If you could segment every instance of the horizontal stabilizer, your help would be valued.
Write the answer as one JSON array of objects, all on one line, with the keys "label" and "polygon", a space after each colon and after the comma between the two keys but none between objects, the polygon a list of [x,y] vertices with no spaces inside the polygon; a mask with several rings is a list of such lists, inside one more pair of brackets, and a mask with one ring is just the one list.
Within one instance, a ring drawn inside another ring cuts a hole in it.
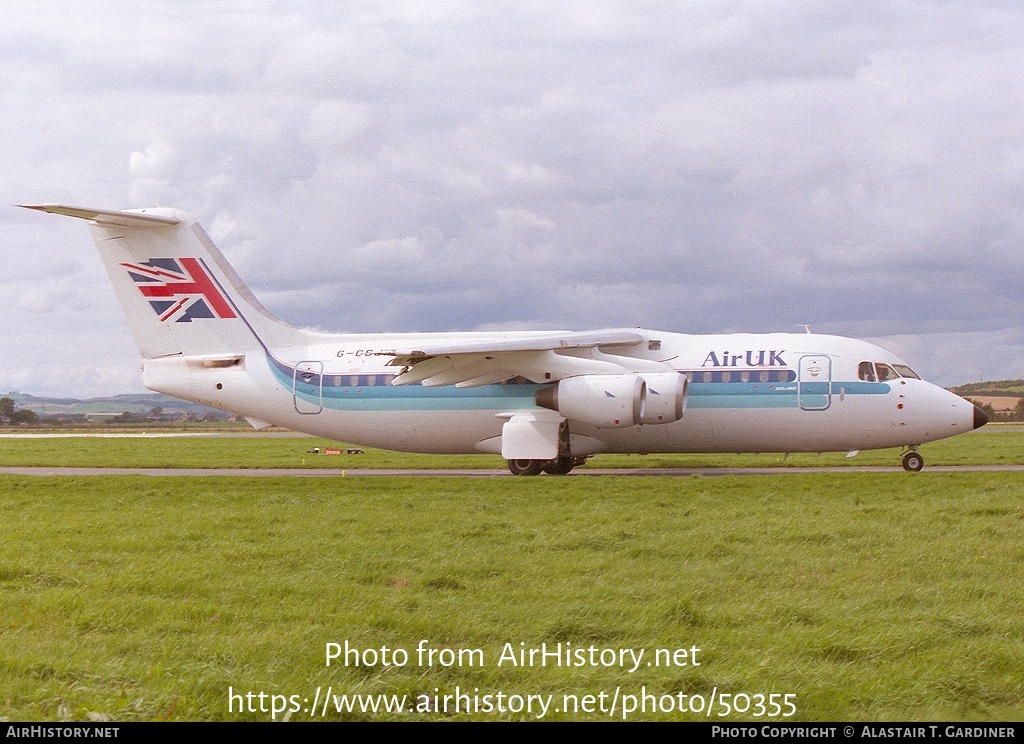
[{"label": "horizontal stabilizer", "polygon": [[199,224],[184,211],[165,207],[125,210],[98,209],[48,203],[20,205],[27,209],[85,220],[144,359],[150,360],[173,355],[189,357],[187,374],[198,374],[205,370],[244,369],[244,353],[302,341],[307,335],[279,321],[257,301]]},{"label": "horizontal stabilizer", "polygon": [[140,210],[124,211],[101,210],[97,209],[50,204],[39,205],[18,205],[24,208],[55,214],[91,220],[100,224],[130,227],[154,227],[175,225],[181,223],[182,219],[178,215],[177,210],[162,208],[153,208]]}]

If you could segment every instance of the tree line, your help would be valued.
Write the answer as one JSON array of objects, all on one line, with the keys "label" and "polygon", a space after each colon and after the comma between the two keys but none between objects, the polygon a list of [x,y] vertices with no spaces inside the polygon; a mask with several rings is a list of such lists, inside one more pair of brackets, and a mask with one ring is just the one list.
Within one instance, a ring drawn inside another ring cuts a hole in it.
[{"label": "tree line", "polygon": [[990,421],[1016,422],[1020,421],[1024,421],[1024,398],[1021,398],[1013,410],[1008,412],[996,412],[991,404],[984,404],[978,401],[965,396],[966,400],[979,406],[986,414]]},{"label": "tree line", "polygon": [[18,408],[16,403],[11,397],[1,397],[0,402],[0,426],[12,426],[37,424],[58,425],[90,425],[149,424],[179,422],[214,422],[239,419],[239,417],[218,411],[190,412],[183,414],[179,412],[169,413],[159,406],[154,407],[147,413],[137,413],[125,410],[121,414],[103,416],[79,414],[67,414],[41,415],[29,408]]},{"label": "tree line", "polygon": [[16,409],[14,400],[8,397],[4,397],[0,399],[0,424],[7,425],[30,424],[39,422],[39,416],[33,411],[29,409]]}]

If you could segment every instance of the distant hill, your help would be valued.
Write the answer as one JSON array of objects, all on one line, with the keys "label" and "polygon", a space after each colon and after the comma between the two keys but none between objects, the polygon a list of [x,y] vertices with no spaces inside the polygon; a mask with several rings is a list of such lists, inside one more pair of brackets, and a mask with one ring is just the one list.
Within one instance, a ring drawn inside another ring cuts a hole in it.
[{"label": "distant hill", "polygon": [[1024,399],[1024,379],[993,381],[971,383],[952,388],[951,391],[981,406],[993,420],[1012,421],[1024,420],[1024,408],[1022,408],[1022,399]]},{"label": "distant hill", "polygon": [[43,418],[54,418],[65,417],[79,419],[100,420],[128,413],[138,417],[157,417],[161,420],[179,420],[188,418],[210,420],[222,420],[230,418],[230,414],[202,405],[181,400],[157,393],[119,395],[86,399],[41,397],[17,392],[9,392],[0,396],[12,398],[17,409],[30,409]]},{"label": "distant hill", "polygon": [[950,388],[952,392],[965,397],[977,396],[1014,397],[1024,397],[1024,380],[1020,379],[1011,380],[991,381],[972,383]]}]

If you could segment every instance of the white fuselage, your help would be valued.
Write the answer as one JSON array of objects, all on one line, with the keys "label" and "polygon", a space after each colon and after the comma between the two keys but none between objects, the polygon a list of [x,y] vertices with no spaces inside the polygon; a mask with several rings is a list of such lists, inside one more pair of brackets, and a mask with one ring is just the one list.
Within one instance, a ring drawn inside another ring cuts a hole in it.
[{"label": "white fuselage", "polygon": [[[677,422],[604,429],[569,420],[574,456],[607,452],[767,452],[844,451],[914,445],[974,429],[974,406],[965,400],[923,380],[907,376],[882,381],[864,379],[861,364],[895,366],[903,364],[889,352],[863,341],[816,334],[737,334],[700,336],[637,330],[648,342],[637,358],[668,363],[688,379],[685,414]],[[428,339],[432,343],[494,337],[494,333],[411,336],[324,336],[322,344],[247,353],[230,366],[178,357],[145,361],[145,383],[151,389],[241,414],[249,418],[340,441],[395,450],[440,453],[500,452],[501,428],[511,412],[541,410],[533,399],[544,385],[517,380],[467,389],[451,386],[391,385],[398,370],[387,365],[388,357],[374,355],[381,349]]]}]

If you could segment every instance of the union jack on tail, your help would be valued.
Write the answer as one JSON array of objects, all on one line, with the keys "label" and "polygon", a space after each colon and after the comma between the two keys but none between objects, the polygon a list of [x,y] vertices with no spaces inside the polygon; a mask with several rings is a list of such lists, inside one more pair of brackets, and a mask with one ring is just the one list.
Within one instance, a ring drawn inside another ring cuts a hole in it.
[{"label": "union jack on tail", "polygon": [[200,261],[195,258],[154,258],[141,263],[122,263],[162,322],[189,322],[198,318],[236,318],[235,313]]}]

